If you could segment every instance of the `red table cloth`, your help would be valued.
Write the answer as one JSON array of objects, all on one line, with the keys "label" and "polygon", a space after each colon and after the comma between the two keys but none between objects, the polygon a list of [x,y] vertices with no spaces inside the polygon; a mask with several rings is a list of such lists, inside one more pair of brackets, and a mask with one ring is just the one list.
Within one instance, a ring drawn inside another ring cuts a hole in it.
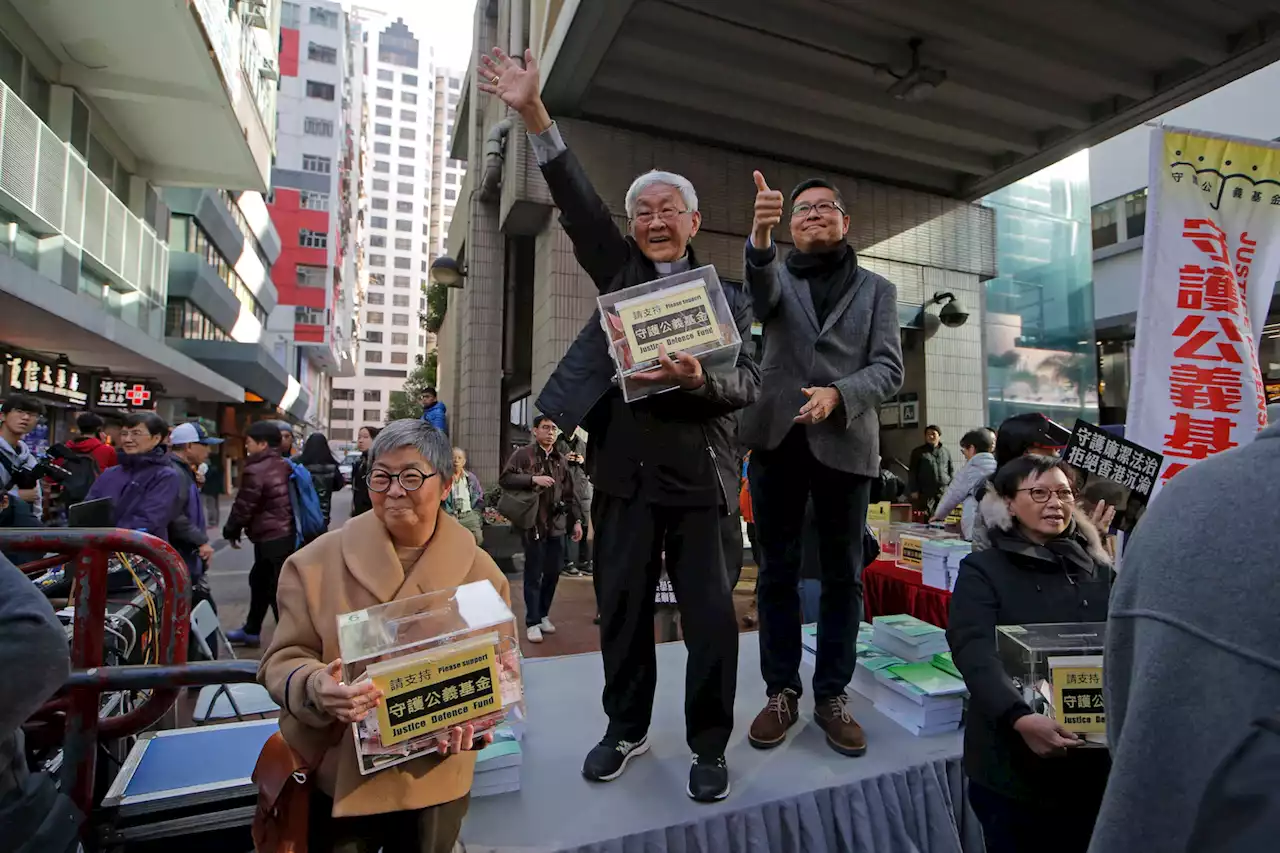
[{"label": "red table cloth", "polygon": [[923,585],[921,571],[898,568],[892,559],[878,559],[863,571],[863,579],[865,619],[870,623],[875,616],[905,613],[942,628],[947,628],[949,607],[951,595],[948,591],[937,589]]}]

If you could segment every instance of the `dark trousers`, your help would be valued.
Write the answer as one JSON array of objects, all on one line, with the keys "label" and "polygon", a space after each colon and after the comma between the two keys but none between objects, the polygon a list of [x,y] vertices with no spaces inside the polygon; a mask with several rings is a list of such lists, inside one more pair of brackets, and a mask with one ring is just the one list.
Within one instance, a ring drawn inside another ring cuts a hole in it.
[{"label": "dark trousers", "polygon": [[595,589],[600,612],[600,628],[605,680],[602,705],[609,719],[608,736],[636,741],[645,735],[649,729],[657,677],[654,629],[656,589],[664,563],[677,600],[688,655],[685,682],[685,711],[687,742],[694,753],[706,756],[723,755],[732,729],[737,670],[738,638],[736,620],[724,566],[721,510],[717,507],[673,507],[651,504],[638,497],[623,499],[595,492],[592,510],[596,541]]},{"label": "dark trousers", "polygon": [[563,564],[566,568],[574,566],[589,566],[592,562],[592,545],[587,536],[587,523],[585,518],[582,522],[583,536],[579,542],[573,542],[571,538],[565,543]]},{"label": "dark trousers", "polygon": [[531,531],[524,531],[523,538],[525,560],[523,578],[523,586],[527,626],[538,625],[549,614],[562,567],[562,556],[565,536],[539,536]]},{"label": "dark trousers", "polygon": [[284,563],[295,549],[295,538],[289,537],[254,544],[255,559],[249,575],[251,597],[249,610],[243,629],[249,635],[259,635],[268,610],[272,612],[278,623],[278,610],[276,602],[276,590],[280,572]]},{"label": "dark trousers", "polygon": [[775,451],[753,451],[749,475],[755,522],[763,563],[759,570],[758,598],[761,668],[769,696],[787,689],[802,693],[799,669],[802,655],[798,585],[801,576],[806,504],[812,495],[822,586],[818,618],[818,642],[813,689],[818,702],[843,694],[856,665],[856,636],[862,613],[863,532],[866,522],[871,478],[830,469],[813,458],[803,426],[794,428]]},{"label": "dark trousers", "polygon": [[403,853],[452,853],[469,807],[469,794],[455,800],[416,811],[399,811],[372,815],[342,818],[332,818],[333,800],[317,790],[313,791],[308,816],[308,848],[311,853]]},{"label": "dark trousers", "polygon": [[968,788],[969,803],[983,828],[986,853],[1025,853],[1030,850],[1045,853],[1087,853],[1101,800],[1080,806],[1064,803],[1045,806],[1012,799],[982,785],[970,782]]}]

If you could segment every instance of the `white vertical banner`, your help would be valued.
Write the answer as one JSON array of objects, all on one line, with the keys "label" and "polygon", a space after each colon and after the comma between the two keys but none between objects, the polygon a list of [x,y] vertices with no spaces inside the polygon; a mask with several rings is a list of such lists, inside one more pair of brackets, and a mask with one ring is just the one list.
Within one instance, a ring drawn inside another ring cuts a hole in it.
[{"label": "white vertical banner", "polygon": [[1280,144],[1166,127],[1152,131],[1148,204],[1126,433],[1129,440],[1163,454],[1165,463],[1155,489],[1201,459],[1249,443],[1266,424],[1265,393],[1258,357],[1258,336],[1265,322],[1280,266]]}]

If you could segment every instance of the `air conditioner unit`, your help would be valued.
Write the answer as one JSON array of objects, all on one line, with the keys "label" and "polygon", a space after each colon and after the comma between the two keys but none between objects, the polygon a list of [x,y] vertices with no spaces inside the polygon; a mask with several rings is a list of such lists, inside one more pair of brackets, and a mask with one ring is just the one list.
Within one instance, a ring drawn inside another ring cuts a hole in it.
[{"label": "air conditioner unit", "polygon": [[263,78],[275,81],[280,79],[279,69],[276,61],[270,58],[264,57],[260,73]]},{"label": "air conditioner unit", "polygon": [[269,29],[269,23],[267,19],[268,10],[266,0],[241,0],[241,14],[249,25],[263,29]]}]

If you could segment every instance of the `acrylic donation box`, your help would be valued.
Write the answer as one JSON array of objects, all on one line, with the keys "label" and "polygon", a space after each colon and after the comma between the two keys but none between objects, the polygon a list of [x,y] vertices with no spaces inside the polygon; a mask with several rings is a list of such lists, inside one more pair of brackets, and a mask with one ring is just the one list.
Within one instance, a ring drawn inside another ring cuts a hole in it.
[{"label": "acrylic donation box", "polygon": [[379,605],[338,616],[338,634],[345,683],[352,684],[373,680],[385,699],[361,722],[352,725],[360,772],[367,774],[436,751],[436,739],[456,727],[474,726],[477,735],[498,725],[511,715],[523,720],[523,695],[519,648],[511,611],[490,582],[482,581]]},{"label": "acrylic donation box", "polygon": [[1082,736],[1090,743],[1105,744],[1106,716],[1103,689],[1103,655],[1106,633],[1106,622],[1100,623],[1066,623],[1010,625],[997,627],[997,646],[1004,668],[1033,710],[1056,719],[1063,727]]},{"label": "acrylic donation box", "polygon": [[602,295],[598,299],[602,327],[610,343],[610,352],[616,366],[618,381],[627,402],[678,388],[674,382],[654,382],[636,378],[637,374],[659,368],[659,347],[663,345],[668,356],[683,351],[698,358],[707,372],[734,368],[741,345],[741,338],[714,266],[705,266]]}]

